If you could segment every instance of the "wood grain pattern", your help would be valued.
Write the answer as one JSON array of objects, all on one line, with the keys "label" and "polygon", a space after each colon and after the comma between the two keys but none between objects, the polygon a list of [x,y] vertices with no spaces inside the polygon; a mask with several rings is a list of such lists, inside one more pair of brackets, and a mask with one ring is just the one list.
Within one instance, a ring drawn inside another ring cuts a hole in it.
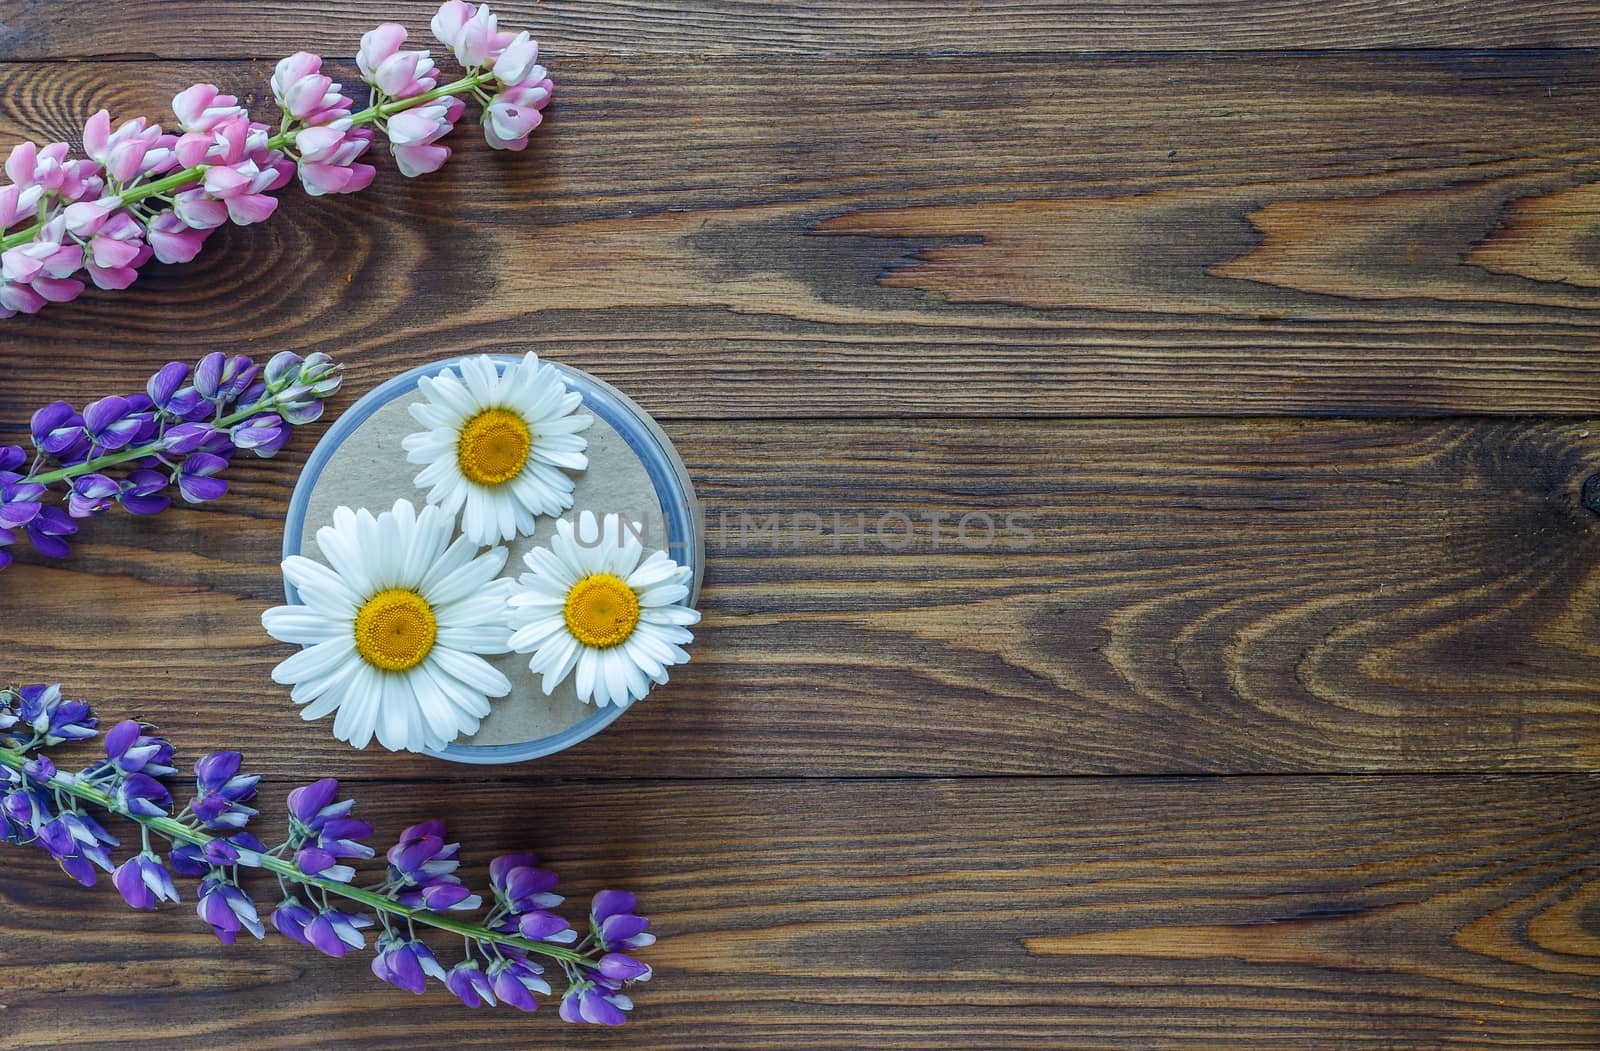
[{"label": "wood grain pattern", "polygon": [[[767,422],[756,441],[744,423],[681,423],[670,428],[707,509],[708,567],[696,660],[600,739],[545,762],[540,770],[631,776],[1225,772],[1353,770],[1585,770],[1600,764],[1600,702],[1595,676],[1600,518],[1578,502],[1583,482],[1600,467],[1600,428],[1530,422],[976,421]],[[215,746],[223,736],[274,774],[316,763],[408,777],[473,776],[471,771],[376,753],[353,758],[331,736],[307,735],[267,672],[291,651],[260,632],[260,610],[282,600],[277,557],[288,490],[309,443],[275,462],[242,462],[226,501],[145,521],[122,517],[92,521],[70,569],[14,566],[1,583],[18,601],[0,620],[0,638],[26,680],[58,680],[171,728],[191,747]],[[109,637],[128,647],[111,665],[91,658]]]},{"label": "wood grain pattern", "polygon": [[[561,98],[528,155],[494,155],[462,128],[459,157],[437,176],[411,181],[386,170],[375,189],[348,200],[309,199],[293,190],[270,223],[220,232],[199,264],[152,270],[129,292],[92,294],[39,318],[11,320],[0,338],[0,378],[14,403],[39,403],[66,382],[139,383],[152,343],[179,355],[288,346],[360,355],[376,377],[429,354],[499,346],[511,334],[633,391],[661,417],[1070,415],[1600,413],[1596,284],[1587,237],[1596,216],[1596,157],[1582,129],[1600,120],[1600,84],[1589,55],[1367,55],[866,58],[574,61],[560,67]],[[0,142],[61,135],[100,104],[120,115],[164,112],[172,90],[200,77],[258,89],[268,69],[259,64],[143,64],[135,79],[104,63],[0,66]],[[825,82],[826,105],[795,106]]]},{"label": "wood grain pattern", "polygon": [[109,886],[83,891],[41,855],[0,846],[0,1039],[10,1051],[106,1047],[109,1034],[132,1031],[171,1048],[329,1049],[411,1046],[493,1049],[538,1045],[685,1051],[1106,1048],[1593,1048],[1600,1029],[1600,857],[1592,831],[1600,816],[1600,779],[1575,777],[1327,778],[1189,780],[606,784],[501,779],[433,788],[425,800],[380,782],[358,785],[359,811],[386,832],[434,810],[451,815],[474,883],[496,851],[537,847],[576,899],[614,881],[635,888],[663,939],[648,952],[658,976],[639,990],[636,1019],[621,1033],[567,1030],[551,1016],[454,1009],[443,990],[415,998],[377,983],[359,958],[333,961],[282,940],[220,948],[186,907],[132,915]]},{"label": "wood grain pattern", "polygon": [[[674,0],[645,6],[620,0],[505,0],[492,6],[505,25],[531,29],[550,51],[567,55],[648,52],[697,54],[947,52],[1205,51],[1399,48],[1582,48],[1600,45],[1600,8],[1591,0],[1397,0],[1379,4],[1358,0],[1197,0],[1179,5],[1153,0],[870,0],[809,0],[804,4],[777,5],[749,0]],[[92,57],[277,58],[300,49],[352,57],[362,33],[383,21],[400,21],[431,45],[426,26],[438,5],[431,0],[351,0],[310,14],[293,0],[122,0],[110,5],[87,0],[0,0],[0,56],[18,60]]]}]

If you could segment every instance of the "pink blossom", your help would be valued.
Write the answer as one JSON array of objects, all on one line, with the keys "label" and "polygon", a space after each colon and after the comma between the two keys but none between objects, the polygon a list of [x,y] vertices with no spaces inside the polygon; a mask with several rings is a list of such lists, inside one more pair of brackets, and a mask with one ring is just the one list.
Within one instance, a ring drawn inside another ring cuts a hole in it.
[{"label": "pink blossom", "polygon": [[315,195],[357,192],[369,185],[376,171],[371,165],[354,163],[370,146],[372,135],[367,128],[352,128],[349,119],[343,119],[326,126],[305,128],[295,134],[295,145],[302,155],[297,170],[307,194]]},{"label": "pink blossom", "polygon": [[486,4],[480,4],[475,12],[471,5],[458,0],[447,0],[435,15],[431,24],[434,34],[442,43],[451,48],[461,64],[469,70],[476,69],[497,58],[513,38],[512,34],[498,31],[496,17]]},{"label": "pink blossom", "polygon": [[52,195],[68,201],[99,198],[103,187],[99,168],[92,161],[68,159],[69,146],[64,142],[53,143],[41,149],[31,142],[24,141],[14,148],[5,164],[5,172],[24,192],[37,188],[38,192],[32,196],[33,206],[44,196]]},{"label": "pink blossom", "polygon": [[412,177],[438,170],[452,154],[449,147],[436,144],[437,140],[449,133],[464,110],[464,104],[459,98],[452,96],[397,114],[388,121],[387,133],[397,165],[403,176]]},{"label": "pink blossom", "polygon": [[247,116],[245,108],[237,104],[236,97],[219,93],[215,85],[200,83],[192,86],[174,97],[172,107],[181,130],[185,132],[209,132],[221,122]]},{"label": "pink blossom", "polygon": [[522,31],[508,44],[495,62],[493,68],[494,75],[504,86],[516,85],[531,81],[536,83],[545,79],[547,74],[545,68],[537,64],[538,46],[527,31]]},{"label": "pink blossom", "polygon": [[400,47],[408,37],[405,28],[395,23],[385,23],[363,36],[356,60],[364,81],[389,97],[399,99],[412,97],[431,90],[437,85],[436,66],[426,50],[401,51]]},{"label": "pink blossom", "polygon": [[[197,229],[190,226],[173,211],[165,211],[156,216],[148,226],[147,237],[155,258],[164,263],[185,263],[195,259],[211,229]],[[225,217],[226,207],[220,206]]]},{"label": "pink blossom", "polygon": [[102,166],[108,175],[118,183],[126,183],[140,176],[158,175],[172,168],[177,161],[172,151],[177,137],[164,134],[159,125],[150,125],[141,117],[125,122],[112,133],[108,111],[100,110],[86,123],[84,133],[84,148],[89,157]]},{"label": "pink blossom", "polygon": [[522,150],[528,145],[528,135],[542,123],[541,110],[547,106],[553,89],[553,83],[546,79],[535,83],[521,84],[506,88],[492,99],[482,116],[486,142],[495,149]]},{"label": "pink blossom", "polygon": [[86,244],[84,266],[94,283],[102,289],[125,289],[137,278],[137,269],[153,255],[152,248],[142,239],[146,228],[125,209],[112,214]]},{"label": "pink blossom", "polygon": [[238,225],[247,225],[267,219],[275,210],[278,202],[266,192],[278,183],[280,172],[275,166],[262,170],[250,159],[233,166],[220,166],[207,169],[202,185],[206,196],[225,205],[230,220]]},{"label": "pink blossom", "polygon": [[307,52],[298,52],[279,61],[270,81],[275,100],[284,112],[308,124],[315,125],[327,124],[342,117],[353,105],[353,101],[340,94],[341,86],[320,73],[321,57]]},{"label": "pink blossom", "polygon": [[33,240],[0,253],[0,309],[11,312],[35,313],[47,302],[63,302],[75,298],[85,287],[83,283],[70,277],[83,265],[83,250],[78,244],[65,244],[65,218],[57,217],[40,229]]}]

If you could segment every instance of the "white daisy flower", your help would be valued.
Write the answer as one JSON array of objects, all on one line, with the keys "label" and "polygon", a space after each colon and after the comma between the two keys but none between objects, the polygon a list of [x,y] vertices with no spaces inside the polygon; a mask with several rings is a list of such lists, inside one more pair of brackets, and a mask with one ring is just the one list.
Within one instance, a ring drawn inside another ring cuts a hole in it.
[{"label": "white daisy flower", "polygon": [[546,696],[575,669],[578,698],[600,705],[623,705],[643,697],[654,683],[666,683],[668,667],[690,659],[682,646],[693,639],[687,627],[701,620],[698,611],[677,603],[688,595],[692,571],[657,550],[645,558],[636,523],[628,530],[617,514],[609,514],[599,523],[591,511],[583,511],[576,526],[569,518],[558,522],[549,548],[534,548],[523,557],[531,572],[521,575],[518,590],[509,598],[510,647],[518,653],[532,653],[529,670],[540,675]]},{"label": "white daisy flower", "polygon": [[509,555],[503,546],[478,554],[478,545],[465,536],[452,543],[454,517],[431,505],[418,514],[410,502],[402,500],[375,517],[368,511],[338,507],[331,525],[317,531],[317,545],[332,568],[304,556],[292,555],[282,563],[284,577],[296,587],[301,604],[275,607],[264,611],[261,621],[272,638],[306,647],[274,668],[273,681],[293,685],[291,696],[308,722],[335,712],[333,735],[361,749],[375,736],[388,750],[438,750],[461,734],[474,734],[490,709],[489,698],[508,695],[511,682],[479,655],[507,653],[506,601],[514,582],[496,579]]},{"label": "white daisy flower", "polygon": [[521,361],[497,373],[495,361],[486,355],[462,361],[460,378],[449,367],[418,382],[426,401],[410,405],[412,417],[429,430],[408,435],[402,443],[410,462],[427,465],[413,480],[418,487],[428,487],[427,500],[453,517],[461,511],[461,532],[482,546],[533,532],[536,515],[553,516],[572,506],[574,483],[563,471],[587,468],[586,440],[578,434],[592,424],[593,416],[574,413],[583,400],[580,393],[567,391],[555,366],[541,364],[531,351]]}]

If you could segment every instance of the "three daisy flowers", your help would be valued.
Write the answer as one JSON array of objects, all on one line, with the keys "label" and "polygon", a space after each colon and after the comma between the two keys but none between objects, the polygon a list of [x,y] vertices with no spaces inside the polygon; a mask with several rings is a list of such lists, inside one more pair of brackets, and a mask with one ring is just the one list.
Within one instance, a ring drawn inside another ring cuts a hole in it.
[{"label": "three daisy flowers", "polygon": [[693,572],[659,551],[646,553],[635,525],[612,513],[559,520],[550,545],[528,551],[520,579],[500,576],[509,558],[501,543],[532,533],[539,517],[559,515],[573,507],[574,481],[567,472],[587,469],[585,432],[594,418],[581,412],[582,395],[566,389],[558,371],[531,354],[502,368],[485,355],[421,380],[411,414],[425,429],[402,440],[409,462],[423,466],[413,482],[428,492],[420,513],[404,498],[382,513],[341,508],[315,536],[327,564],[296,554],[282,567],[301,604],[269,608],[261,619],[271,637],[304,647],[273,670],[309,721],[334,714],[334,736],[362,748],[375,738],[389,750],[437,751],[459,736],[476,733],[493,699],[509,695],[513,684],[485,657],[524,652],[546,695],[572,675],[579,699],[599,705],[629,705],[667,679],[667,668],[689,660],[685,648],[700,613],[685,605]]}]

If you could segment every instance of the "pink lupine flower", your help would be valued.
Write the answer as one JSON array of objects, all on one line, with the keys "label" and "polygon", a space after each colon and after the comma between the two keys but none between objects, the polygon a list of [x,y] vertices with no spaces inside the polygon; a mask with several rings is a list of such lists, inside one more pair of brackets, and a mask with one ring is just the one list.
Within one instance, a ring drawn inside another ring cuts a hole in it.
[{"label": "pink lupine flower", "polygon": [[342,117],[354,104],[340,93],[341,85],[320,73],[321,57],[307,52],[298,52],[279,61],[270,81],[275,100],[284,112],[310,125],[327,124]]},{"label": "pink lupine flower", "polygon": [[[211,228],[200,229],[191,227],[174,211],[167,211],[159,214],[152,220],[147,229],[148,241],[156,259],[164,263],[187,263],[197,256]],[[222,205],[221,209],[225,216],[226,208]]]},{"label": "pink lupine flower", "polygon": [[495,149],[522,150],[528,145],[528,135],[542,123],[541,110],[548,104],[553,86],[552,82],[546,79],[537,83],[523,84],[506,88],[492,99],[482,116],[486,142]]},{"label": "pink lupine flower", "polygon": [[[37,187],[42,195],[55,195],[67,201],[99,198],[104,187],[98,167],[92,161],[68,159],[69,146],[64,142],[53,143],[41,148],[26,140],[14,148],[5,165],[6,174],[25,192]],[[40,196],[34,196],[35,204]]]},{"label": "pink lupine flower", "polygon": [[279,202],[267,192],[278,183],[280,172],[275,168],[261,169],[250,159],[233,166],[220,166],[207,169],[202,184],[206,196],[225,205],[228,216],[236,225],[246,225],[264,220],[273,214]]},{"label": "pink lupine flower", "polygon": [[494,63],[493,70],[494,76],[504,85],[516,85],[531,81],[536,83],[545,79],[546,73],[544,67],[538,65],[538,46],[527,31],[522,31],[508,44]]},{"label": "pink lupine flower", "polygon": [[247,116],[242,115],[224,118],[205,131],[186,132],[178,141],[175,148],[177,159],[188,168],[203,164],[216,164],[231,165],[243,160],[249,147],[252,125]]},{"label": "pink lupine flower", "polygon": [[236,96],[220,94],[216,85],[202,83],[194,85],[175,96],[171,104],[180,129],[187,133],[202,133],[209,132],[222,122],[247,116],[245,108],[237,104]]},{"label": "pink lupine flower", "polygon": [[396,115],[389,120],[387,131],[398,169],[409,178],[439,170],[451,154],[450,148],[435,143],[451,131],[464,110],[464,104],[459,98],[452,96]]},{"label": "pink lupine flower", "polygon": [[305,128],[295,134],[295,144],[301,155],[298,171],[303,186],[310,195],[356,192],[366,187],[376,174],[372,165],[354,163],[369,147],[372,135],[367,128],[352,128],[347,118],[325,126]]},{"label": "pink lupine flower", "polygon": [[436,66],[426,50],[400,51],[407,36],[405,28],[395,23],[385,23],[364,35],[356,59],[364,81],[391,98],[400,99],[412,97],[431,90],[437,85]]},{"label": "pink lupine flower", "polygon": [[435,36],[453,51],[460,63],[469,70],[478,68],[496,59],[513,38],[512,34],[498,31],[496,17],[486,4],[480,4],[475,11],[471,5],[458,0],[447,0],[433,18],[431,25]]},{"label": "pink lupine flower", "polygon": [[172,147],[176,144],[176,136],[163,134],[159,125],[150,125],[141,117],[125,122],[112,133],[108,111],[102,110],[89,119],[84,128],[84,151],[118,183],[125,183],[141,175],[157,175],[171,168],[176,162]]},{"label": "pink lupine flower", "polygon": [[0,276],[5,284],[0,290],[0,306],[13,312],[35,313],[47,302],[64,302],[75,298],[85,287],[83,283],[70,277],[82,266],[83,252],[79,244],[63,244],[65,236],[65,218],[59,216],[43,227],[32,241],[5,251],[0,257]]},{"label": "pink lupine flower", "polygon": [[153,254],[151,247],[144,242],[145,226],[126,210],[114,212],[85,245],[84,267],[97,287],[104,289],[125,289],[137,278],[137,268],[149,260]]}]

